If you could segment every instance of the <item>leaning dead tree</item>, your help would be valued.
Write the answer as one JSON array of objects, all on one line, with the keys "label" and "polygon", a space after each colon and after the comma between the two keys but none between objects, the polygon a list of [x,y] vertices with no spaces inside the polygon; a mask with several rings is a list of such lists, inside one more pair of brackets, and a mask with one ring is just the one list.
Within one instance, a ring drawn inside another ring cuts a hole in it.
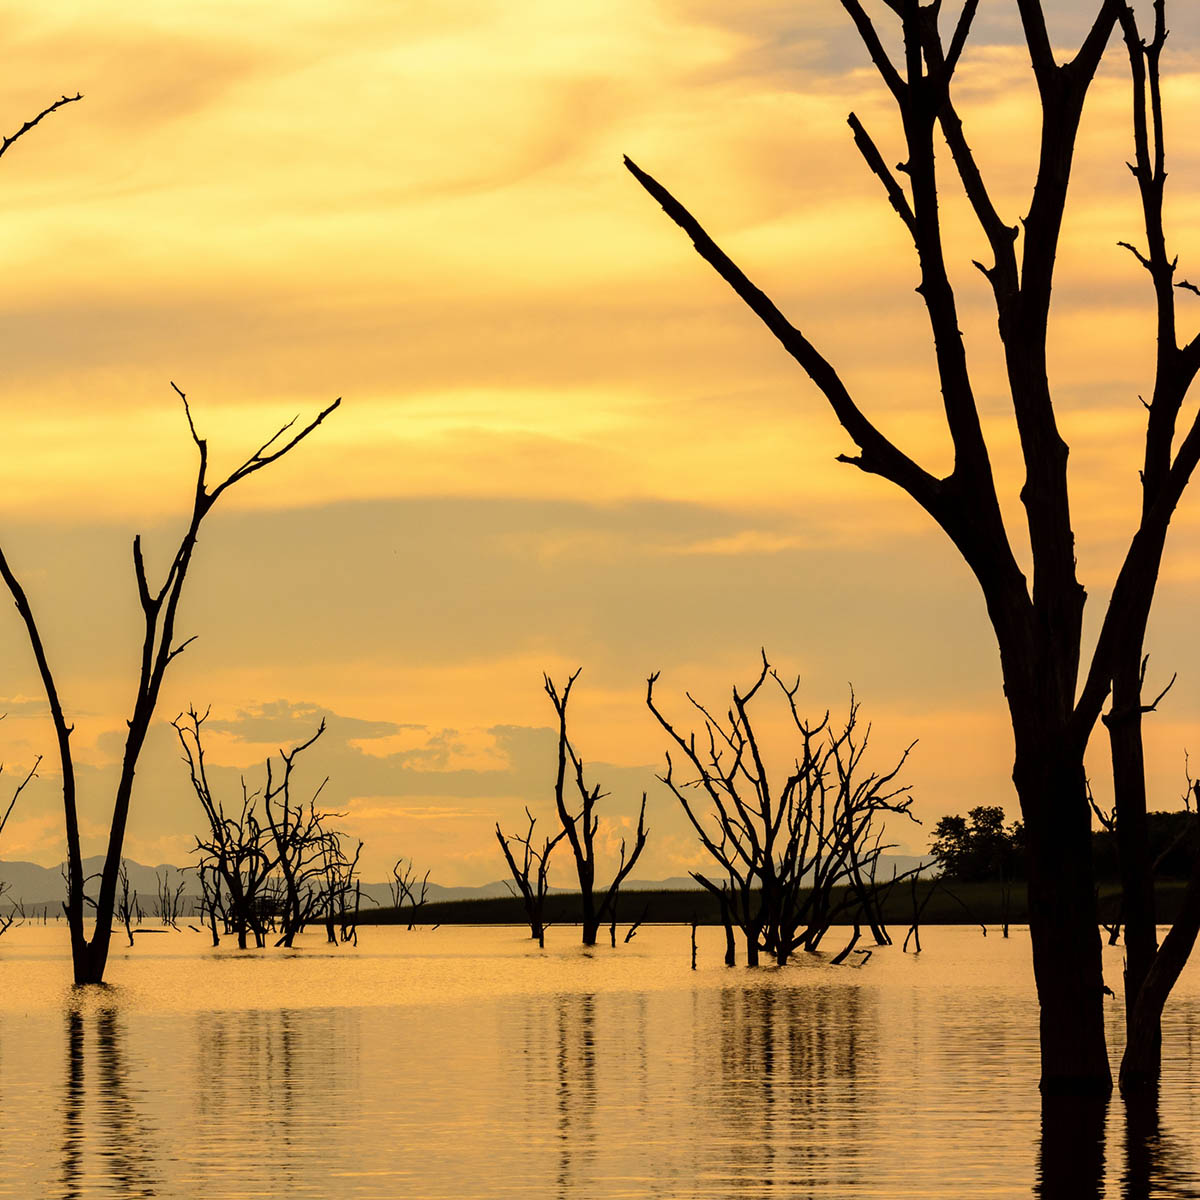
[{"label": "leaning dead tree", "polygon": [[[1178,336],[1175,305],[1179,282],[1163,229],[1164,129],[1159,72],[1165,29],[1165,0],[1154,2],[1154,36],[1143,43],[1132,7],[1117,0],[1094,0],[1096,14],[1075,56],[1058,61],[1040,0],[1015,0],[1040,104],[1038,165],[1027,212],[1018,224],[998,210],[962,126],[953,89],[979,3],[963,3],[947,39],[939,25],[943,4],[884,0],[898,24],[902,56],[892,56],[860,0],[841,0],[897,110],[904,144],[901,169],[894,172],[857,116],[848,117],[856,145],[913,242],[937,369],[937,391],[954,451],[954,468],[940,478],[925,469],[877,427],[832,364],[724,252],[690,212],[663,186],[627,158],[626,166],[813,381],[859,450],[841,459],[904,490],[943,530],[980,585],[999,651],[1004,693],[1014,733],[1014,779],[1026,828],[1033,965],[1039,1001],[1043,1092],[1111,1090],[1102,1008],[1103,984],[1083,753],[1112,689],[1110,724],[1121,836],[1129,965],[1126,990],[1133,1007],[1127,1053],[1139,1058],[1126,1082],[1157,1076],[1158,1013],[1200,927],[1200,907],[1185,909],[1178,935],[1156,950],[1145,840],[1139,658],[1171,517],[1200,459],[1200,417],[1182,410],[1200,363],[1200,338]],[[1052,289],[1080,119],[1102,55],[1120,23],[1133,75],[1134,176],[1142,199],[1146,244],[1133,252],[1152,279],[1158,350],[1141,467],[1143,506],[1111,590],[1090,660],[1083,660],[1082,627],[1085,592],[1078,578],[1067,476],[1068,449],[1058,428],[1047,358]],[[990,254],[976,264],[992,290],[1006,378],[1025,474],[1021,492],[1033,579],[1027,582],[1003,518],[946,256],[939,195],[948,174],[958,179]]]},{"label": "leaning dead tree", "polygon": [[[566,835],[567,831],[564,827],[552,838],[547,836],[540,847],[535,846],[533,837],[536,820],[526,806],[528,828],[524,834],[504,835],[498,821],[494,831],[514,881],[510,884],[506,880],[506,886],[521,897],[532,937],[538,941],[539,947],[544,947],[546,923],[544,914],[551,852]],[[519,847],[521,856],[519,863],[513,851],[514,846]]]},{"label": "leaning dead tree", "polygon": [[[620,887],[629,874],[645,846],[647,831],[644,823],[646,800],[644,791],[632,849],[627,849],[626,838],[621,839],[619,864],[611,882],[598,901],[595,889],[596,867],[594,839],[598,830],[599,818],[595,811],[596,803],[607,794],[601,792],[599,783],[590,787],[585,783],[583,761],[576,753],[567,734],[567,708],[571,690],[581,670],[577,669],[570,677],[560,696],[550,676],[544,675],[544,687],[555,709],[559,721],[557,768],[555,784],[556,810],[574,857],[581,894],[582,918],[582,941],[585,946],[595,945],[600,926],[613,916]],[[577,814],[570,813],[567,796],[570,791],[582,806]],[[570,767],[572,788],[567,781],[568,763]]]},{"label": "leaning dead tree", "polygon": [[95,903],[95,925],[90,939],[85,932],[84,891],[80,829],[76,798],[76,778],[70,742],[73,725],[67,721],[44,643],[28,597],[1,549],[0,573],[13,598],[25,628],[50,709],[57,740],[62,779],[67,849],[67,899],[64,905],[71,939],[75,983],[102,983],[111,940],[121,856],[137,765],[169,665],[194,639],[175,640],[175,622],[202,523],[224,493],[248,477],[280,459],[313,432],[341,403],[337,399],[297,432],[291,433],[296,420],[287,423],[215,487],[208,483],[208,445],[196,430],[186,396],[172,384],[180,399],[199,460],[189,520],[161,585],[156,588],[149,582],[139,534],[133,541],[133,567],[144,627],[133,707],[127,722],[121,769],[116,787],[107,848]]},{"label": "leaning dead tree", "polygon": [[[683,734],[660,710],[653,694],[658,675],[649,678],[646,702],[688,769],[688,778],[679,778],[670,752],[662,781],[671,789],[718,869],[712,873],[692,871],[692,877],[718,899],[727,930],[734,924],[744,937],[748,965],[757,965],[762,952],[783,966],[797,950],[816,951],[830,926],[840,919],[870,925],[878,943],[887,942],[876,899],[875,872],[880,854],[893,847],[883,842],[884,821],[889,814],[912,818],[910,788],[895,782],[913,746],[884,774],[867,771],[863,764],[871,729],[859,730],[858,703],[852,694],[846,724],[839,730],[831,725],[828,711],[818,723],[805,722],[795,705],[799,682],[788,687],[764,658],[759,676],[745,693],[733,688],[731,705],[721,717],[687,695],[704,729]],[[756,730],[750,708],[769,677],[778,685],[797,742],[789,770],[773,784],[767,752]]]},{"label": "leaning dead tree", "polygon": [[[23,903],[19,900],[6,899],[11,894],[11,884],[0,880],[0,905],[7,905],[8,911],[0,910],[0,936],[10,928],[24,920],[25,914]],[[35,776],[42,757],[38,756],[33,766],[21,782],[17,785],[3,814],[0,818],[0,835],[2,835],[7,822],[20,795]],[[0,763],[0,773],[4,766]]]},{"label": "leaning dead tree", "polygon": [[[25,122],[11,135],[0,136],[0,158],[4,155],[18,140],[63,106],[82,100],[82,93],[77,93],[73,96],[63,95]],[[0,915],[0,934],[6,932],[15,922],[23,917],[23,909],[19,902],[8,901],[10,910],[7,916]],[[16,790],[0,823],[0,833],[20,793],[35,773],[37,764],[41,761],[40,755],[37,762],[25,780]],[[12,886],[0,881],[0,902],[10,891]]]}]

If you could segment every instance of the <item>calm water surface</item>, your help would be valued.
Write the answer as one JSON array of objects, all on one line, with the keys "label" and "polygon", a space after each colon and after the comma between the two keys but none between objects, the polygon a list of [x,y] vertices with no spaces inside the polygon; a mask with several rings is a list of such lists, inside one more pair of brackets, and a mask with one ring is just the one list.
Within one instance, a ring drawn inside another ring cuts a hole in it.
[{"label": "calm water surface", "polygon": [[[0,1197],[360,1197],[364,1198],[625,1197],[1059,1197],[1200,1196],[1200,1166],[1194,1152],[1200,1074],[1200,967],[1187,971],[1168,1013],[1165,1078],[1157,1109],[1130,1114],[1118,1099],[1096,1109],[1041,1110],[1037,1089],[1037,1038],[1027,931],[1005,940],[963,928],[926,929],[921,955],[878,949],[864,965],[835,967],[810,956],[783,970],[724,968],[718,930],[700,930],[699,970],[691,972],[688,929],[644,927],[629,945],[585,952],[573,942],[577,929],[554,928],[543,953],[515,928],[363,929],[360,946],[331,948],[314,932],[294,952],[213,950],[193,931],[140,937],[136,949],[115,951],[105,989],[71,989],[65,929],[51,925],[12,929],[0,943]],[[1122,1036],[1119,1000],[1108,1000],[1114,1065]],[[1120,948],[1105,951],[1108,984],[1120,992]]]}]

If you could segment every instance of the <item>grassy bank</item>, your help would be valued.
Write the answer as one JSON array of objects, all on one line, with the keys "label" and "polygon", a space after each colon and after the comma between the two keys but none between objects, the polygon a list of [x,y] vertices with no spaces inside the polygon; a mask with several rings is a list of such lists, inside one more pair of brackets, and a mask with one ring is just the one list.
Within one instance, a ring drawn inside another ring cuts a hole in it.
[{"label": "grassy bank", "polygon": [[[1007,887],[995,882],[937,885],[932,881],[917,882],[917,905],[925,901],[921,924],[966,924],[1001,925],[1006,919],[1013,924],[1028,923],[1026,888],[1021,882]],[[626,926],[638,920],[654,923],[679,923],[720,924],[719,908],[714,898],[705,891],[634,891],[620,895],[617,924]],[[520,900],[512,896],[425,904],[419,913],[418,924],[524,924],[525,916]],[[906,883],[897,885],[885,899],[884,912],[888,924],[907,927],[913,920],[912,888]],[[545,915],[550,924],[572,924],[580,921],[579,895],[565,893],[548,896]],[[1181,880],[1159,883],[1157,890],[1159,921],[1166,923],[1174,919],[1185,885]],[[401,914],[390,908],[364,911],[359,919],[362,924],[408,923],[412,915],[407,909]],[[1107,882],[1100,887],[1101,919],[1114,920],[1119,905],[1119,885]],[[851,911],[839,923],[854,922]],[[935,894],[925,900],[931,888]]]}]

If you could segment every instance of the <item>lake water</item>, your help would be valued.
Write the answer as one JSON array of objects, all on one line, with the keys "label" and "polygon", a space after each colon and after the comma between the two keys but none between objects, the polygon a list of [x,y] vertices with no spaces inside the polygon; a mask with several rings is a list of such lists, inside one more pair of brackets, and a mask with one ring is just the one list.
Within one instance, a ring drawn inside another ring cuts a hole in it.
[{"label": "lake water", "polygon": [[[0,943],[0,1197],[303,1197],[420,1198],[815,1197],[1117,1197],[1200,1196],[1200,1161],[1192,1152],[1200,1106],[1200,966],[1188,969],[1168,1010],[1165,1075],[1157,1111],[1129,1114],[1119,1098],[1091,1110],[1041,1111],[1037,1082],[1037,1035],[1027,931],[982,937],[977,928],[926,928],[920,955],[885,947],[856,967],[803,956],[787,969],[724,968],[720,930],[700,929],[698,970],[691,971],[688,928],[644,927],[629,945],[583,952],[571,927],[553,928],[544,953],[518,928],[363,928],[359,947],[327,947],[321,932],[302,936],[295,952],[213,950],[197,932],[141,936],[134,950],[115,949],[105,989],[71,989],[65,928],[51,925],[12,929]],[[1110,1049],[1116,1064],[1122,1032],[1119,1000],[1109,1000]],[[1121,951],[1106,948],[1106,978],[1119,994]]]}]

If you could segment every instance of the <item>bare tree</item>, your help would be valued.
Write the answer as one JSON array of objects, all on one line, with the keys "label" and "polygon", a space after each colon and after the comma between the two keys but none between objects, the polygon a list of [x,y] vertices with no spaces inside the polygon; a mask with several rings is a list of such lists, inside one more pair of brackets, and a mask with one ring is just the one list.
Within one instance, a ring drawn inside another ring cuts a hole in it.
[{"label": "bare tree", "polygon": [[[939,27],[942,4],[885,0],[898,22],[904,61],[894,61],[860,0],[841,0],[898,111],[905,145],[901,172],[893,172],[857,116],[848,117],[856,145],[914,243],[955,466],[944,478],[932,475],[879,430],[830,362],[728,256],[670,192],[627,158],[626,166],[815,383],[859,451],[843,460],[904,490],[940,526],[979,582],[997,643],[1014,741],[1014,778],[1028,839],[1031,940],[1039,1003],[1043,1091],[1109,1091],[1111,1084],[1103,1021],[1103,983],[1083,754],[1109,693],[1119,829],[1124,824],[1125,917],[1130,953],[1127,994],[1147,992],[1130,1032],[1130,1053],[1145,1029],[1146,1052],[1134,1078],[1157,1075],[1156,1014],[1200,927],[1200,892],[1166,957],[1155,957],[1144,823],[1139,656],[1171,517],[1200,457],[1200,418],[1193,414],[1180,426],[1184,400],[1200,366],[1200,338],[1179,342],[1175,314],[1175,260],[1168,254],[1162,218],[1165,174],[1159,64],[1165,33],[1165,1],[1155,0],[1155,36],[1143,45],[1133,10],[1119,0],[1096,0],[1096,14],[1077,53],[1065,63],[1057,61],[1041,0],[1015,0],[1041,105],[1038,168],[1027,214],[1018,225],[999,214],[964,132],[951,89],[979,3],[964,2],[947,41]],[[1077,576],[1067,477],[1068,448],[1058,429],[1046,362],[1051,295],[1081,113],[1099,63],[1118,21],[1125,36],[1134,80],[1134,174],[1143,203],[1147,249],[1133,251],[1152,279],[1157,317],[1157,359],[1146,427],[1142,510],[1112,588],[1090,661],[1082,661],[1084,590]],[[1021,493],[1033,573],[1032,588],[1021,571],[1001,511],[945,254],[935,149],[939,134],[990,250],[991,263],[976,262],[993,291],[1007,379],[1025,471]]]},{"label": "bare tree", "polygon": [[280,459],[309,435],[340,405],[339,398],[291,436],[295,420],[288,422],[216,486],[208,486],[208,443],[198,435],[185,394],[172,384],[181,401],[199,461],[192,507],[187,525],[161,586],[154,590],[148,579],[139,535],[133,540],[133,562],[138,596],[144,620],[144,633],[133,708],[129,717],[120,774],[116,788],[108,844],[95,905],[95,925],[91,939],[86,938],[84,923],[84,885],[76,793],[76,779],[70,743],[73,726],[67,721],[45,647],[29,600],[1,549],[0,572],[21,616],[46,694],[56,734],[62,773],[67,848],[68,882],[67,915],[71,938],[75,983],[102,983],[110,944],[122,847],[138,762],[169,665],[194,639],[175,642],[175,624],[185,581],[191,565],[201,525],[221,496],[236,484]]},{"label": "bare tree", "polygon": [[138,905],[136,888],[131,891],[127,862],[122,858],[118,879],[119,885],[117,909],[117,915],[125,929],[130,948],[134,946],[135,942],[132,925]]},{"label": "bare tree", "polygon": [[280,920],[281,936],[276,944],[291,947],[296,934],[324,911],[319,881],[325,870],[327,837],[336,836],[324,828],[324,820],[342,815],[322,812],[316,808],[316,802],[328,781],[327,776],[316,789],[307,805],[291,801],[291,784],[296,758],[323,736],[326,726],[324,718],[311,738],[287,751],[278,751],[283,769],[277,773],[270,757],[266,764],[266,783],[262,794],[263,806],[274,844],[274,866],[282,883]]},{"label": "bare tree", "polygon": [[279,767],[271,755],[265,763],[265,784],[253,791],[242,776],[240,806],[233,817],[214,796],[208,775],[201,729],[209,714],[201,715],[193,708],[173,721],[189,770],[191,781],[209,824],[208,837],[196,836],[201,886],[215,946],[218,942],[217,918],[237,936],[239,948],[246,948],[250,932],[261,949],[268,930],[281,934],[276,944],[291,947],[297,934],[309,923],[324,922],[329,942],[338,942],[335,927],[341,925],[341,941],[356,941],[356,922],[361,894],[357,871],[363,843],[358,841],[352,854],[343,846],[344,835],[328,823],[344,814],[322,811],[316,803],[329,778],[324,778],[306,804],[291,798],[296,760],[322,736],[326,727],[323,719],[313,736],[289,750],[278,750]]},{"label": "bare tree", "polygon": [[364,843],[359,840],[352,855],[343,848],[341,835],[335,831],[325,831],[320,842],[321,866],[319,880],[321,892],[319,903],[323,913],[329,943],[337,944],[338,938],[336,928],[340,926],[341,941],[357,943],[357,919],[361,895],[358,877],[358,863]]},{"label": "bare tree", "polygon": [[414,927],[417,914],[427,901],[429,870],[421,877],[417,877],[413,861],[409,859],[399,858],[392,867],[393,878],[389,883],[393,903],[398,915],[406,906],[410,909],[409,930]]},{"label": "bare tree", "polygon": [[202,857],[197,866],[197,876],[201,891],[201,919],[208,921],[213,947],[220,945],[220,935],[218,929],[218,919],[225,920],[222,887],[222,875],[213,860]]},{"label": "bare tree", "polygon": [[215,798],[209,781],[201,731],[209,711],[202,716],[192,707],[185,718],[181,714],[173,721],[194,790],[209,824],[208,837],[196,835],[197,868],[215,946],[219,944],[217,921],[219,916],[226,932],[235,935],[240,949],[246,949],[250,933],[258,947],[264,946],[263,897],[274,861],[268,849],[269,839],[254,809],[259,793],[249,791],[244,775],[240,781],[241,801],[236,815],[227,815],[222,802]]},{"label": "bare tree", "polygon": [[[670,752],[662,781],[672,790],[719,870],[718,879],[694,870],[691,876],[719,900],[727,926],[732,919],[745,937],[748,965],[757,965],[761,950],[783,966],[798,949],[815,950],[836,918],[850,913],[857,924],[865,916],[880,943],[887,941],[874,899],[874,866],[884,849],[882,819],[890,813],[913,819],[908,786],[895,782],[912,748],[911,744],[891,770],[879,775],[862,767],[871,729],[857,733],[858,705],[852,692],[848,717],[841,732],[830,726],[828,711],[815,725],[801,719],[795,701],[800,682],[788,687],[770,667],[764,654],[760,674],[744,694],[733,688],[731,705],[722,719],[688,695],[704,726],[703,735],[681,734],[657,706],[653,693],[658,674],[648,680],[647,705],[694,774],[679,780]],[[779,789],[773,789],[766,757],[749,710],[769,676],[777,683],[800,743],[791,768]],[[707,802],[710,812],[699,812],[695,796]]]},{"label": "bare tree", "polygon": [[[553,838],[547,836],[539,849],[534,847],[533,836],[536,821],[527,806],[525,810],[529,825],[524,835],[505,835],[497,821],[495,832],[517,890],[522,900],[532,937],[543,947],[547,923],[544,916],[545,900],[548,893],[548,874],[551,854],[554,848],[566,835],[566,828],[561,829]],[[513,844],[521,848],[521,860],[519,865],[512,849]],[[506,883],[511,892],[514,885]]]},{"label": "bare tree", "polygon": [[[595,812],[595,804],[607,794],[601,792],[599,783],[590,788],[585,783],[583,762],[570,743],[567,732],[567,709],[570,693],[581,669],[577,669],[569,678],[561,697],[549,675],[544,675],[544,687],[555,709],[559,722],[558,761],[555,785],[556,809],[574,856],[581,893],[582,917],[582,941],[585,946],[595,945],[599,928],[611,916],[620,887],[632,869],[645,845],[647,832],[644,821],[647,794],[643,793],[633,848],[627,852],[626,838],[621,839],[619,864],[611,882],[597,904],[595,892],[595,855],[594,840],[599,820]],[[567,803],[567,763],[571,766],[573,787],[582,808],[577,815],[571,815]]]},{"label": "bare tree", "polygon": [[[19,900],[4,900],[11,893],[11,884],[0,880],[0,903],[8,903],[8,913],[0,912],[0,936],[15,924],[23,922],[25,915],[23,903]],[[36,777],[36,772],[42,757],[38,756],[32,768],[15,789],[7,807],[0,819],[0,834],[1,836],[18,798],[32,779]],[[4,770],[0,763],[0,773]]]},{"label": "bare tree", "polygon": [[[1141,834],[1122,833],[1121,824],[1130,808],[1121,804],[1121,794],[1118,790],[1114,811],[1106,813],[1092,802],[1103,828],[1115,834],[1122,882],[1121,901],[1117,929],[1123,921],[1126,935],[1125,961],[1127,1042],[1120,1069],[1121,1088],[1126,1094],[1153,1090],[1161,1069],[1161,1015],[1172,989],[1191,953],[1200,924],[1200,782],[1192,778],[1185,754],[1185,786],[1181,800],[1191,819],[1184,819],[1175,837],[1152,858],[1145,811],[1145,789],[1133,787],[1135,822],[1144,824],[1145,846],[1141,845]],[[1164,862],[1184,844],[1191,842],[1192,868],[1174,923],[1159,947],[1156,928],[1151,930],[1152,940],[1147,940],[1145,928],[1139,929],[1143,953],[1150,944],[1154,952],[1146,959],[1137,958],[1130,947],[1131,934],[1145,918],[1144,901],[1134,895],[1129,882],[1138,883],[1141,866],[1133,871],[1126,868],[1125,854],[1146,855],[1153,902],[1153,885]],[[1114,772],[1119,755],[1127,748],[1119,734],[1110,743],[1114,751]],[[1131,974],[1138,963],[1145,967],[1142,975]],[[1136,920],[1130,919],[1130,912],[1138,914]],[[1152,704],[1141,711],[1153,711]],[[1136,991],[1132,987],[1140,976]]]},{"label": "bare tree", "polygon": [[171,878],[171,869],[167,868],[161,876],[156,872],[158,914],[163,925],[178,930],[178,919],[182,915],[183,903],[183,894],[186,887],[186,877],[177,872],[178,879],[173,886]]},{"label": "bare tree", "polygon": [[1165,169],[1165,127],[1160,74],[1161,58],[1167,37],[1165,0],[1154,0],[1152,37],[1144,42],[1132,6],[1116,5],[1132,79],[1134,158],[1128,165],[1137,184],[1143,212],[1145,252],[1128,242],[1120,243],[1148,273],[1154,298],[1157,340],[1152,388],[1141,469],[1142,505],[1138,528],[1114,592],[1113,608],[1120,597],[1125,612],[1112,640],[1112,703],[1103,720],[1108,730],[1113,774],[1116,833],[1122,885],[1121,914],[1125,931],[1124,981],[1127,1040],[1120,1070],[1120,1084],[1124,1091],[1156,1085],[1161,1067],[1161,1016],[1164,1004],[1189,955],[1200,928],[1200,857],[1196,863],[1196,894],[1192,903],[1186,903],[1159,950],[1154,895],[1154,867],[1150,848],[1141,718],[1155,709],[1174,679],[1148,704],[1143,698],[1147,661],[1142,650],[1169,521],[1200,456],[1200,418],[1194,418],[1181,441],[1176,427],[1200,363],[1200,336],[1180,344],[1176,308],[1177,289],[1198,293],[1195,285],[1175,278],[1178,261],[1168,250],[1164,219]]},{"label": "bare tree", "polygon": [[[25,122],[11,135],[0,136],[0,158],[4,155],[18,140],[33,129],[47,117],[67,105],[82,100],[82,93],[77,93],[73,96],[63,95]],[[10,902],[10,910],[7,917],[0,915],[0,934],[6,932],[18,919],[24,916],[23,909],[19,902]],[[0,823],[1,832],[21,791],[35,773],[37,764],[42,760],[40,756],[24,782],[16,790]],[[0,901],[11,891],[11,885],[0,881]]]},{"label": "bare tree", "polygon": [[[1089,804],[1096,820],[1104,831],[1116,837],[1116,809],[1105,809],[1096,800],[1089,780],[1086,785]],[[1114,918],[1110,920],[1101,917],[1101,925],[1107,937],[1107,944],[1114,945],[1118,943],[1123,920],[1123,903],[1120,903]],[[1099,894],[1099,885],[1097,885],[1097,894]]]}]

